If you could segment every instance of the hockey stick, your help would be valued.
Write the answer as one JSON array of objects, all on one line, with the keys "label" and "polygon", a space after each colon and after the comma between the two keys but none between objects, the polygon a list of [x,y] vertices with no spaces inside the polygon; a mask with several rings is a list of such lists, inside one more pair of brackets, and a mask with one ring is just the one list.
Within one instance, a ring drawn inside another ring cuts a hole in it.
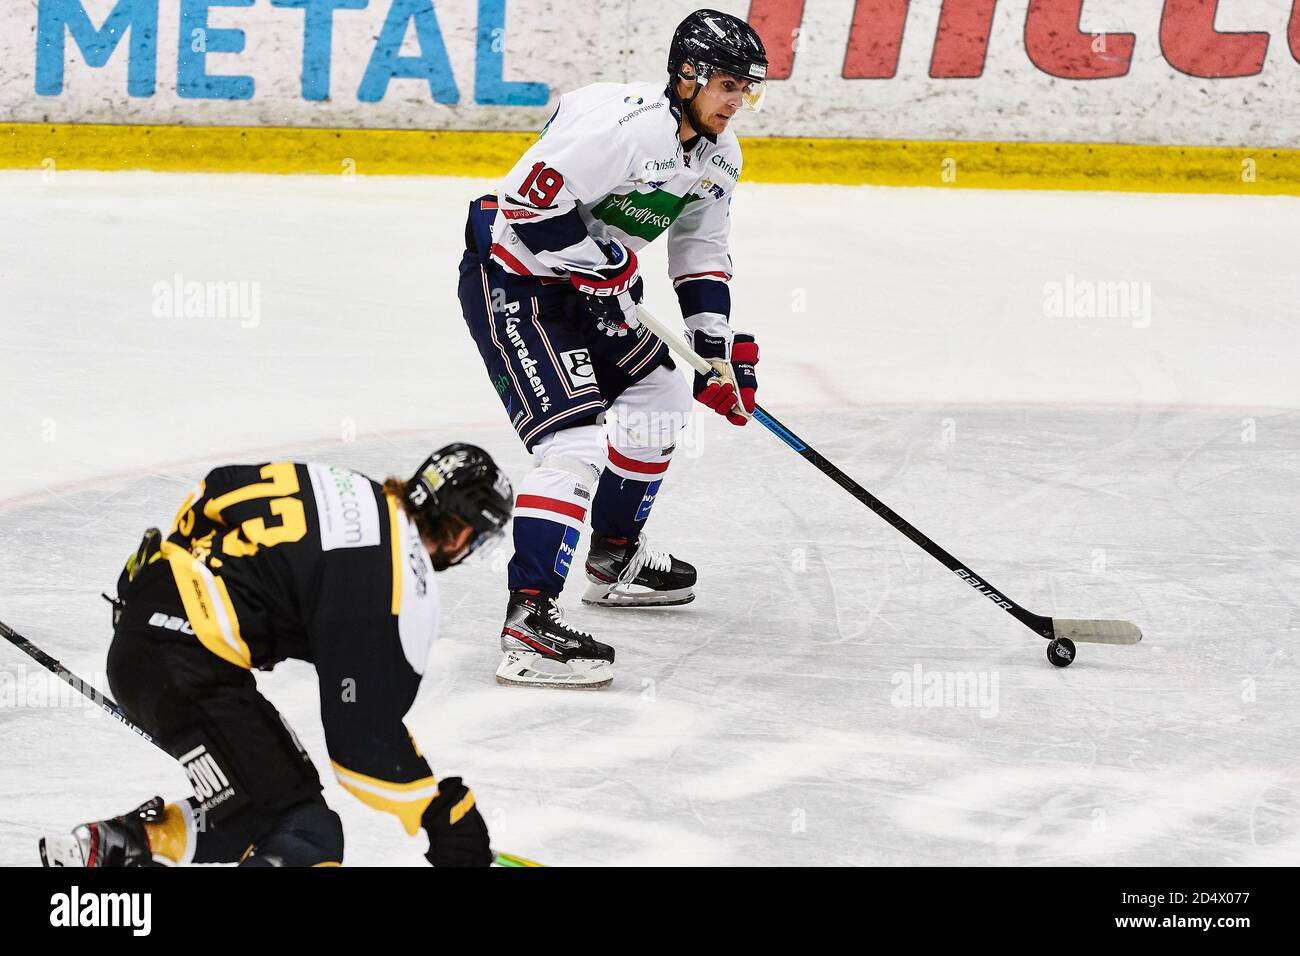
[{"label": "hockey stick", "polygon": [[115,719],[146,741],[162,749],[160,745],[144,730],[127,718],[117,704],[93,686],[83,681],[52,657],[4,623],[0,621],[0,635],[34,659],[49,671],[99,706]]},{"label": "hockey stick", "polygon": [[[168,753],[154,738],[128,718],[114,701],[70,671],[59,662],[0,620],[0,635],[103,709],[110,715],[136,734],[162,751]],[[502,867],[544,867],[545,865],[508,853],[493,851],[493,862]]]},{"label": "hockey stick", "polygon": [[[839,469],[760,406],[756,406],[752,416],[788,446],[981,594],[1040,636],[1048,640],[1127,645],[1141,641],[1141,631],[1132,623],[1120,620],[1052,618],[1030,612],[998,591]],[[705,376],[718,376],[717,372],[689,346],[684,337],[658,320],[639,304],[637,310],[639,320],[695,370]],[[1071,648],[1061,660],[1049,653],[1049,659],[1059,666],[1066,666],[1074,656]]]}]

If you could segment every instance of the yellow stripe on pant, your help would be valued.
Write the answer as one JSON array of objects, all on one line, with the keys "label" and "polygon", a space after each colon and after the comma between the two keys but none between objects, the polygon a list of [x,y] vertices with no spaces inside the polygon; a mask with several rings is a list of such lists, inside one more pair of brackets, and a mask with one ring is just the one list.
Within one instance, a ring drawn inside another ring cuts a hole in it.
[{"label": "yellow stripe on pant", "polygon": [[438,785],[433,775],[405,783],[387,781],[350,770],[335,761],[331,761],[331,765],[340,784],[365,804],[379,810],[397,815],[409,835],[415,835],[421,827],[424,813],[428,806],[438,795]]},{"label": "yellow stripe on pant", "polygon": [[163,556],[168,560],[190,624],[199,640],[207,649],[228,662],[247,669],[251,668],[251,652],[241,633],[238,618],[230,599],[225,583],[189,552],[175,543],[164,541],[161,546]]}]

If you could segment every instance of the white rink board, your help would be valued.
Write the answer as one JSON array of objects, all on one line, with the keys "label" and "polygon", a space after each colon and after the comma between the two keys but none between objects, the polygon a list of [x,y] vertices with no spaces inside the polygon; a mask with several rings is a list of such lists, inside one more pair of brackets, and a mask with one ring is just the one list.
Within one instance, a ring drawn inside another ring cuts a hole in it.
[{"label": "white rink board", "polygon": [[[303,10],[273,6],[269,0],[209,8],[198,38],[190,28],[182,45],[180,8],[204,9],[196,0],[162,0],[156,30],[156,63],[139,55],[137,83],[148,74],[148,95],[128,96],[128,34],[99,68],[90,68],[78,43],[68,37],[61,67],[54,58],[37,77],[37,45],[66,33],[55,19],[39,31],[38,8],[84,10],[96,28],[118,4],[143,10],[152,0],[35,0],[5,4],[0,13],[0,116],[12,121],[533,131],[542,127],[561,92],[597,80],[623,81],[661,76],[671,29],[696,3],[682,0],[357,0],[363,7],[335,12],[331,44],[318,27],[308,45]],[[1125,73],[1103,79],[1070,79],[1056,75],[1072,57],[1038,36],[1063,32],[1061,22],[1029,21],[1029,0],[1003,0],[996,5],[981,74],[971,78],[931,77],[940,23],[939,0],[911,2],[892,77],[849,79],[873,59],[853,51],[854,0],[762,0],[752,3],[719,0],[716,7],[764,23],[775,62],[794,58],[787,78],[774,80],[764,115],[743,118],[742,135],[1300,147],[1300,16],[1292,0],[1220,0],[1214,25],[1227,39],[1190,17],[1175,22],[1175,41],[1162,42],[1162,0],[1085,0],[1082,30],[1113,37],[1095,56]],[[380,47],[400,56],[423,57],[435,80],[399,78],[384,82]],[[246,77],[248,90],[220,80],[211,85],[192,82],[194,69],[219,77]],[[385,22],[395,9],[401,43],[381,43]],[[857,37],[888,35],[878,21],[864,21]],[[1218,74],[1251,71],[1243,76],[1196,76],[1189,69]]]}]

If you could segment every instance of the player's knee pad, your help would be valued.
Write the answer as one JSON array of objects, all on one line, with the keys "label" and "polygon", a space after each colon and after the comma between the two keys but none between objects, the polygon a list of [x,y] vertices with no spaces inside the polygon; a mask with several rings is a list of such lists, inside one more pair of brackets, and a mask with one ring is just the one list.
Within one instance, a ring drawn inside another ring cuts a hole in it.
[{"label": "player's knee pad", "polygon": [[605,453],[603,431],[600,425],[590,424],[559,430],[548,435],[536,443],[533,450],[535,468],[541,469],[555,469],[571,473],[589,489],[598,476],[604,461]]},{"label": "player's knee pad", "polygon": [[301,867],[340,864],[343,858],[344,836],[340,818],[320,799],[297,804],[283,812],[268,833],[258,840],[250,853],[241,865],[261,866]]},{"label": "player's knee pad", "polygon": [[612,443],[619,450],[648,449],[666,449],[674,445],[693,408],[693,397],[689,382],[680,372],[661,366],[625,390],[614,405],[615,426],[612,430]]}]

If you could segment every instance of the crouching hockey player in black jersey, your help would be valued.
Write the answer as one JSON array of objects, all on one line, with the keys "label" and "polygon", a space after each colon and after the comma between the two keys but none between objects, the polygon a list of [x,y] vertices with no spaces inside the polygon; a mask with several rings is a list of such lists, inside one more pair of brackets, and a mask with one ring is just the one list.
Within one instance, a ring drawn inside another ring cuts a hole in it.
[{"label": "crouching hockey player in black jersey", "polygon": [[[614,650],[564,622],[558,604],[589,510],[592,535],[583,602],[600,608],[681,605],[694,599],[696,568],[666,551],[650,547],[642,530],[658,495],[680,433],[696,400],[741,426],[755,406],[757,347],[752,336],[731,331],[729,205],[742,168],[741,147],[729,124],[741,109],[757,110],[764,95],[767,57],[757,32],[734,16],[707,9],[694,12],[677,27],[667,60],[667,82],[595,83],[564,95],[543,132],[492,194],[471,202],[458,290],[463,313],[505,411],[536,464],[519,487],[498,682],[536,686],[597,689],[611,683]],[[666,232],[669,270],[695,348],[722,376],[716,381],[697,374],[692,383],[675,370],[666,346],[637,321],[635,307],[643,293],[636,252]]]},{"label": "crouching hockey player in black jersey", "polygon": [[437,780],[402,722],[414,699],[437,626],[438,598],[434,572],[446,570],[501,533],[512,509],[512,486],[485,451],[457,443],[434,452],[411,480],[380,483],[339,467],[288,462],[217,467],[184,501],[166,538],[152,528],[120,578],[107,669],[111,689],[125,714],[183,764],[195,795],[169,804],[157,796],[127,815],[75,827],[71,836],[47,836],[39,845],[45,865],[98,867],[230,862],[267,866],[337,865],[343,861],[344,840],[340,819],[325,803],[317,770],[280,714],[258,690],[252,672],[291,658],[312,662],[318,672],[322,719],[332,768],[340,784],[369,806],[396,815],[411,836],[423,828],[429,837],[428,860],[435,865],[488,865],[492,860],[487,829],[472,794],[457,776]]}]

